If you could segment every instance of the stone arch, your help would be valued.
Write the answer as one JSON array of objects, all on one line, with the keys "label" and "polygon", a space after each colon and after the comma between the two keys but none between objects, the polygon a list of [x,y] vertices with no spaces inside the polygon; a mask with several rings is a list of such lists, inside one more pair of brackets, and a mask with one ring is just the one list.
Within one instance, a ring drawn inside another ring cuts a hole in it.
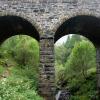
[{"label": "stone arch", "polygon": [[[24,14],[20,12],[20,13],[3,12],[2,12],[0,12],[0,45],[6,40],[11,37],[13,36],[22,35],[30,36],[31,37],[38,41],[40,44],[41,40],[40,42],[41,39],[41,36],[43,32],[37,23],[35,23],[34,19],[32,19]],[[40,52],[39,50],[39,55],[41,55]],[[40,75],[40,72],[39,73]]]},{"label": "stone arch", "polygon": [[93,16],[99,18],[100,17],[100,13],[99,15],[98,12],[94,11],[96,12],[89,11],[88,9],[88,11],[83,8],[84,9],[75,9],[71,11],[66,14],[62,15],[59,17],[59,21],[53,25],[52,30],[52,32],[55,36],[55,34],[58,29],[63,23],[71,18],[73,18],[77,16]]},{"label": "stone arch", "polygon": [[7,12],[3,12],[3,14],[1,11],[0,16],[0,24],[1,22],[0,26],[0,30],[1,34],[0,36],[2,39],[1,38],[0,42],[3,42],[5,39],[10,37],[14,35],[21,35],[19,34],[24,35],[28,35],[34,38],[38,41],[40,40],[40,35],[42,32],[41,28],[36,24],[34,20],[24,14],[16,13]]},{"label": "stone arch", "polygon": [[55,30],[54,39],[55,42],[61,37],[68,34],[78,34],[88,38],[92,43],[96,46],[100,45],[100,33],[99,35],[100,29],[100,18],[96,16],[92,16],[91,14],[89,15],[82,15],[78,14],[80,15],[76,15],[72,17],[67,19],[67,20],[64,19],[63,23]]},{"label": "stone arch", "polygon": [[8,16],[6,15],[13,16],[18,16],[25,19],[29,22],[37,29],[40,34],[43,32],[41,28],[36,22],[33,18],[32,20],[33,17],[29,17],[29,16],[22,12],[16,12],[4,11],[5,12],[0,12],[0,16]]},{"label": "stone arch", "polygon": [[56,29],[54,36],[54,42],[55,42],[60,38],[65,35],[72,34],[76,34],[81,35],[87,38],[93,43],[96,48],[96,55],[97,71],[97,80],[98,94],[99,100],[100,98],[100,18],[99,16],[95,16],[91,14],[90,15],[84,14],[86,15],[79,15],[81,14],[77,15],[71,17],[66,20],[64,20],[62,24],[57,28],[59,29]]}]

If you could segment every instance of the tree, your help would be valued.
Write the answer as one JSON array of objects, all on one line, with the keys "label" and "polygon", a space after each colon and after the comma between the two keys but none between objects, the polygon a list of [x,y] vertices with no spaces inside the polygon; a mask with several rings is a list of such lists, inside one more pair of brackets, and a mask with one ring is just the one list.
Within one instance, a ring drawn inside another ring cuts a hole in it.
[{"label": "tree", "polygon": [[1,53],[2,51],[2,56],[9,59],[10,58],[14,59],[17,63],[22,65],[23,66],[28,65],[37,66],[37,65],[39,61],[39,47],[38,42],[34,39],[28,36],[22,35],[16,35],[18,36],[14,36],[10,38],[2,44],[1,48],[0,49]]},{"label": "tree", "polygon": [[63,64],[64,65],[66,58],[65,60],[66,55],[65,57],[66,49],[64,46],[65,45],[62,45],[55,48],[55,57],[58,64]]},{"label": "tree", "polygon": [[85,77],[83,78],[86,78],[88,69],[92,67],[96,66],[95,63],[95,49],[92,44],[88,41],[84,41],[84,39],[82,42],[78,43],[76,43],[73,49],[69,59],[67,63],[66,64],[66,71],[69,67],[71,69],[71,73],[74,73],[72,74],[77,75],[81,74]]},{"label": "tree", "polygon": [[58,63],[63,65],[64,66],[66,62],[69,58],[70,55],[75,44],[76,43],[81,41],[82,39],[80,35],[68,35],[66,42],[59,46],[56,46],[55,49],[55,56],[56,60]]}]

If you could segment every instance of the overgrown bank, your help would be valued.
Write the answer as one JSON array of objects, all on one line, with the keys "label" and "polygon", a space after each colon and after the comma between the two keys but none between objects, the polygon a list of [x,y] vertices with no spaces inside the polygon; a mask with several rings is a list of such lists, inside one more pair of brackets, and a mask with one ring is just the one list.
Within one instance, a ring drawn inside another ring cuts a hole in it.
[{"label": "overgrown bank", "polygon": [[38,74],[39,55],[39,45],[37,41],[30,37],[26,36],[21,36],[15,36],[10,38],[3,43],[0,48],[0,100],[43,100],[38,94],[37,90],[38,76],[39,72]]}]

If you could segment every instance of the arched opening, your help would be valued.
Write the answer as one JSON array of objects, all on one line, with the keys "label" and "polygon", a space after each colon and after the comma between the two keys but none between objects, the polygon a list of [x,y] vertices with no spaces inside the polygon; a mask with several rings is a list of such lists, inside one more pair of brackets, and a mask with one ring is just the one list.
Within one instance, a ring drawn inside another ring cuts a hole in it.
[{"label": "arched opening", "polygon": [[[39,63],[39,43],[40,37],[38,32],[36,28],[29,22],[25,19],[17,16],[1,16],[0,19],[0,41],[1,45],[0,50],[0,82],[0,87],[2,88],[0,91],[3,95],[1,95],[1,99],[15,99],[13,98],[18,99],[35,99],[40,100],[42,99],[37,93],[38,76],[39,72],[38,73]],[[4,95],[5,93],[5,96],[2,96]],[[7,90],[4,90],[5,89]]]},{"label": "arched opening", "polygon": [[5,16],[0,16],[0,42],[2,42],[8,38],[15,35],[20,35],[18,34],[22,35],[26,35],[30,36],[34,38],[38,41],[39,41],[40,37],[38,32],[36,28],[34,27],[36,26],[34,26],[29,22],[25,19],[18,16],[12,16],[9,15]]},{"label": "arched opening", "polygon": [[96,45],[100,45],[100,33],[99,35],[100,31],[100,19],[96,17],[92,16],[82,15],[78,15],[80,16],[76,16],[69,19],[64,22],[57,30],[54,36],[55,43],[59,38],[60,38],[65,35],[71,34],[75,33],[73,34],[78,34],[83,36],[86,37]]},{"label": "arched opening", "polygon": [[[95,48],[91,41],[90,41],[86,38],[80,35],[71,34],[69,35],[64,36],[58,40],[55,44],[55,62],[56,80],[56,84],[57,92],[61,93],[61,92],[65,91],[66,97],[67,98],[71,97],[70,98],[70,100],[75,100],[73,99],[82,100],[80,99],[86,100],[90,100],[95,98],[96,96],[97,90],[96,81],[96,60],[95,56],[96,56]],[[61,97],[62,96],[58,97],[61,98]]]},{"label": "arched opening", "polygon": [[65,21],[57,30],[54,36],[54,40],[55,42],[63,36],[65,35],[72,34],[76,34],[81,35],[89,39],[93,44],[96,48],[96,54],[97,70],[97,78],[98,76],[97,81],[99,81],[94,84],[97,84],[98,94],[99,92],[98,97],[100,94],[100,70],[99,72],[100,66],[100,62],[99,64],[100,60],[99,58],[100,54],[100,48],[99,50],[100,46],[100,33],[99,35],[100,31],[100,19],[96,17],[92,16],[84,15],[80,15],[73,17]]}]

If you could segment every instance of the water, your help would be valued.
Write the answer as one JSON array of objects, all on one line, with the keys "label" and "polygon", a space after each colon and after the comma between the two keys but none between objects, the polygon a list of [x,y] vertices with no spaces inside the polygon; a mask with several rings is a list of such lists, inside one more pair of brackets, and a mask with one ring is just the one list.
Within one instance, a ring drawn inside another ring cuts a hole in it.
[{"label": "water", "polygon": [[56,95],[56,100],[70,100],[70,92],[67,90],[59,90],[57,94]]},{"label": "water", "polygon": [[59,100],[61,92],[61,89],[58,93],[57,95],[56,93],[56,100]]}]

